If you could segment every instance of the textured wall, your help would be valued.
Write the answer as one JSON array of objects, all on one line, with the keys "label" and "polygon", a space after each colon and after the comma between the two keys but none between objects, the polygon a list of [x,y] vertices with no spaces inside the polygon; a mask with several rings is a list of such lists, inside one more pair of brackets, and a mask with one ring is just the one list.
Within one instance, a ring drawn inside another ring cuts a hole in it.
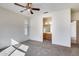
[{"label": "textured wall", "polygon": [[26,38],[27,38],[24,34],[25,30],[24,32],[24,20],[27,20],[27,18],[23,16],[16,13],[14,13],[5,9],[0,7],[0,48],[3,48],[10,45],[11,43],[11,39],[10,41],[11,38],[19,42],[21,42],[27,40]]},{"label": "textured wall", "polygon": [[70,11],[71,13],[70,9],[63,9],[65,10],[50,12],[52,13],[42,14],[35,15],[31,18],[30,22],[31,20],[30,25],[31,23],[30,28],[31,26],[30,31],[30,38],[33,40],[39,41],[43,41],[43,17],[52,17],[52,24],[51,28],[52,34],[52,44],[55,44],[69,47],[71,46],[71,27],[70,29],[71,21],[71,15]]}]

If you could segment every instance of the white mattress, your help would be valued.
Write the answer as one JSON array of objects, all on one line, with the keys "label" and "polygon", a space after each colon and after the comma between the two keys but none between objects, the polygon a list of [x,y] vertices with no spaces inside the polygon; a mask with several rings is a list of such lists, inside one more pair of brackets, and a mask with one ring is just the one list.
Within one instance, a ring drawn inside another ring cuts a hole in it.
[{"label": "white mattress", "polygon": [[9,56],[24,56],[25,54],[25,53],[18,50],[16,50]]},{"label": "white mattress", "polygon": [[1,52],[0,51],[0,56],[7,56],[12,53],[15,49],[15,48],[11,46],[7,48]]}]

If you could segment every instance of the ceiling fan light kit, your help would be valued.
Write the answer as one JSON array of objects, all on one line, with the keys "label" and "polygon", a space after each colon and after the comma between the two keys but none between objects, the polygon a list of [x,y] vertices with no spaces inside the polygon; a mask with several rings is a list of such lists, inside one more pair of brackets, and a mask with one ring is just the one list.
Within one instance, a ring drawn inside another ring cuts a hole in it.
[{"label": "ceiling fan light kit", "polygon": [[23,12],[27,10],[28,11],[32,14],[34,14],[32,10],[39,11],[40,11],[40,8],[32,8],[32,3],[27,3],[26,6],[24,6],[18,3],[13,3],[16,5],[24,8],[26,9],[19,11],[22,12]]}]

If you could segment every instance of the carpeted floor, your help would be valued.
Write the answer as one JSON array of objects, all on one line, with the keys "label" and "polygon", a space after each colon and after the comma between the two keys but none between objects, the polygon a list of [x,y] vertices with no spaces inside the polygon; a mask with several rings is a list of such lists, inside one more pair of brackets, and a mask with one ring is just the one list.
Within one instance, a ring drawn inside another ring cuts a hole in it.
[{"label": "carpeted floor", "polygon": [[[27,40],[29,41],[25,41],[21,43],[30,47],[29,48],[27,51],[26,53],[25,51],[25,56],[79,56],[79,45],[74,46],[76,45],[72,45],[72,47],[70,48],[56,45],[54,45],[49,41],[40,42],[31,40]],[[18,46],[20,45],[16,45],[16,47]],[[0,50],[1,52],[3,49]]]},{"label": "carpeted floor", "polygon": [[29,40],[22,43],[25,45],[28,45],[29,47],[29,48],[25,55],[28,56],[79,56],[79,47],[74,47],[74,46],[71,48],[60,46],[56,45],[52,45],[50,42],[46,41],[42,42],[44,43],[36,41]]}]

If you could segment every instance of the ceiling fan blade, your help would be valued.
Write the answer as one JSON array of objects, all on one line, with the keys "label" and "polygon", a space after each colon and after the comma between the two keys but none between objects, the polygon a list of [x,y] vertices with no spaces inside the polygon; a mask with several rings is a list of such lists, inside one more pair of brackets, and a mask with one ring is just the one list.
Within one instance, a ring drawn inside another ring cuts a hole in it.
[{"label": "ceiling fan blade", "polygon": [[32,10],[30,10],[30,13],[33,14]]},{"label": "ceiling fan blade", "polygon": [[16,5],[22,7],[26,7],[22,5],[17,3],[13,3]]},{"label": "ceiling fan blade", "polygon": [[30,9],[40,11],[40,9],[38,8],[32,8]]}]

